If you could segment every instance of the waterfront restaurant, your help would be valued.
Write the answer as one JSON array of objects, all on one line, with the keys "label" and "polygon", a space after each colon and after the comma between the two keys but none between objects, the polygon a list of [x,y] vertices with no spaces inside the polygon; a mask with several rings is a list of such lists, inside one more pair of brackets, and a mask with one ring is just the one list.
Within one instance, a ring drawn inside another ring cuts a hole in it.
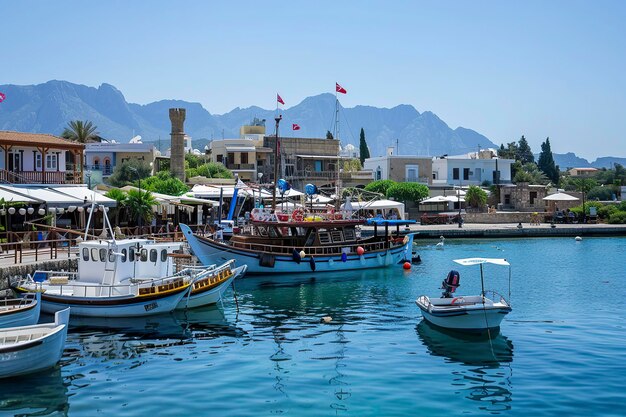
[{"label": "waterfront restaurant", "polygon": [[10,131],[0,131],[0,182],[12,184],[79,184],[83,183],[82,177],[83,155],[84,144],[73,142],[53,135]]}]

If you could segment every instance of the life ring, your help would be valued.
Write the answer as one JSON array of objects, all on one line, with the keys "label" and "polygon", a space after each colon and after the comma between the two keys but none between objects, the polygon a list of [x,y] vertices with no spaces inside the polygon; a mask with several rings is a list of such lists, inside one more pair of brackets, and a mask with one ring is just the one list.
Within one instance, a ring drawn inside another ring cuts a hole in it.
[{"label": "life ring", "polygon": [[294,221],[301,222],[304,220],[304,211],[301,209],[298,209],[294,210],[291,216]]}]

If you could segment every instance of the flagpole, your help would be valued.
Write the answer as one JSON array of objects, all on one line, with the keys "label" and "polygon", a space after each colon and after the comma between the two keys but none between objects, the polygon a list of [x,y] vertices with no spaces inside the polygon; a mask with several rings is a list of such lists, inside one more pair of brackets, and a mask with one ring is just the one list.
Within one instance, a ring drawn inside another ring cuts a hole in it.
[{"label": "flagpole", "polygon": [[275,211],[276,209],[276,190],[278,173],[279,157],[280,159],[279,150],[279,124],[282,118],[281,114],[275,117],[275,137],[274,158],[275,162],[274,167],[274,183],[272,189],[272,210]]}]

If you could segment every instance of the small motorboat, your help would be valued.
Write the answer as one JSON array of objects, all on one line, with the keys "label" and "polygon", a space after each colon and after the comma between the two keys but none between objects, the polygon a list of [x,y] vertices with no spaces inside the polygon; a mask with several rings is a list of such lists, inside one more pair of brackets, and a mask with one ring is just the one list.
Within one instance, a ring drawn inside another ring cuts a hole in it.
[{"label": "small motorboat", "polygon": [[37,324],[40,315],[41,305],[41,293],[27,293],[21,298],[11,298],[0,300],[0,328],[23,326],[27,326]]},{"label": "small motorboat", "polygon": [[177,310],[191,308],[201,307],[216,304],[221,300],[222,295],[228,287],[235,279],[244,275],[247,269],[247,265],[243,265],[232,269],[235,260],[231,260],[218,267],[213,267],[209,268],[203,267],[197,268],[201,273],[196,276],[189,294],[181,300],[176,308]]},{"label": "small motorboat", "polygon": [[70,307],[56,313],[54,323],[50,323],[26,326],[14,327],[0,330],[0,378],[5,378],[37,372],[55,366],[61,358],[65,344],[70,314]]},{"label": "small motorboat", "polygon": [[[512,311],[510,304],[503,296],[492,290],[486,291],[484,285],[484,264],[492,264],[504,266],[509,266],[509,278],[510,276],[510,264],[504,259],[482,258],[468,258],[453,261],[464,266],[480,265],[482,294],[473,296],[452,296],[460,284],[460,274],[454,270],[450,271],[447,277],[442,283],[443,292],[441,298],[433,298],[423,295],[416,300],[416,304],[420,309],[425,320],[437,326],[448,329],[467,332],[476,332],[481,333],[490,330],[498,330],[505,315]],[[509,295],[510,293],[510,277],[509,279]]]}]

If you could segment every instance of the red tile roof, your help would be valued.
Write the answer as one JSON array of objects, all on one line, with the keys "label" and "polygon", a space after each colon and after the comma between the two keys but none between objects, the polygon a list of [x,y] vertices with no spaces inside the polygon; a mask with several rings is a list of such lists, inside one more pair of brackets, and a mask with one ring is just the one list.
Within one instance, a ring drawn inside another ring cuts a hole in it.
[{"label": "red tile roof", "polygon": [[43,147],[62,149],[84,149],[84,144],[70,141],[60,137],[48,134],[33,133],[9,131],[0,131],[0,145],[28,146],[33,147]]}]

